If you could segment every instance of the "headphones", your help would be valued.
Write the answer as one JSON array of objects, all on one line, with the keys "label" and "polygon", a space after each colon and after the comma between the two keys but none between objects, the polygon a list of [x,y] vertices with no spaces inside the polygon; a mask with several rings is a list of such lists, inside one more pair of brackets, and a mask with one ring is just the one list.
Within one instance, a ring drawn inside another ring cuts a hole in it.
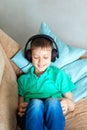
[{"label": "headphones", "polygon": [[29,38],[27,42],[26,43],[24,50],[24,55],[26,59],[30,62],[32,62],[32,60],[31,49],[28,49],[28,45],[34,40],[38,38],[44,38],[48,40],[54,44],[55,48],[52,49],[51,60],[53,63],[56,59],[57,57],[58,59],[59,55],[58,46],[57,45],[53,38],[48,35],[42,34],[39,34],[35,35]]}]

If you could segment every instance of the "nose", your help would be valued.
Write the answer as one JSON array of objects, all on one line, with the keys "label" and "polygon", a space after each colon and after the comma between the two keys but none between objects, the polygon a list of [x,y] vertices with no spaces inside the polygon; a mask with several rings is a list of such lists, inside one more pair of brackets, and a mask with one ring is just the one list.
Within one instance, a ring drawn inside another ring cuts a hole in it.
[{"label": "nose", "polygon": [[43,62],[43,58],[40,57],[39,59],[39,63],[42,63]]}]

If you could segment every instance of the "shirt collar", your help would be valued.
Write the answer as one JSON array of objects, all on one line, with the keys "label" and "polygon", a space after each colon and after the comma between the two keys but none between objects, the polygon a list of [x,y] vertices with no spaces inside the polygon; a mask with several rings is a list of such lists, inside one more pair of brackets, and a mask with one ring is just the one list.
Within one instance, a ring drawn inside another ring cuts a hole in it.
[{"label": "shirt collar", "polygon": [[[30,73],[36,77],[39,77],[33,72],[35,71],[35,67],[33,66],[32,65]],[[40,77],[42,77],[44,74],[44,76],[47,75],[48,71],[49,73],[50,67],[50,66],[45,70],[46,71],[42,73]]]}]

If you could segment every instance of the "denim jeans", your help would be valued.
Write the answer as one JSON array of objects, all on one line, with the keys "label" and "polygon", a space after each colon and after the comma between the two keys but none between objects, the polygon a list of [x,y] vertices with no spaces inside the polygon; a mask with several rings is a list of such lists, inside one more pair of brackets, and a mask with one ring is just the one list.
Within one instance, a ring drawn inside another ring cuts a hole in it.
[{"label": "denim jeans", "polygon": [[46,99],[34,99],[30,100],[30,101],[25,114],[25,130],[64,130],[65,124],[65,117],[64,117],[60,103],[60,101],[58,99],[54,98],[50,98]]}]

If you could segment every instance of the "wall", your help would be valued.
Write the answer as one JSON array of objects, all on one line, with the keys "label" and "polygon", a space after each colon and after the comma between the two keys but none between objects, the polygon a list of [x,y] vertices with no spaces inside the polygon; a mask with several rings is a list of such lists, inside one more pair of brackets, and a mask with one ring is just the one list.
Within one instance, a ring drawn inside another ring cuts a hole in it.
[{"label": "wall", "polygon": [[86,16],[87,10],[87,0],[12,0],[0,0],[0,28],[4,30],[7,33],[14,39],[18,42],[22,44],[25,44],[28,38],[32,35],[38,33],[41,22],[41,21],[45,21],[54,33],[61,39],[68,44],[83,48],[87,49],[87,14]]}]

